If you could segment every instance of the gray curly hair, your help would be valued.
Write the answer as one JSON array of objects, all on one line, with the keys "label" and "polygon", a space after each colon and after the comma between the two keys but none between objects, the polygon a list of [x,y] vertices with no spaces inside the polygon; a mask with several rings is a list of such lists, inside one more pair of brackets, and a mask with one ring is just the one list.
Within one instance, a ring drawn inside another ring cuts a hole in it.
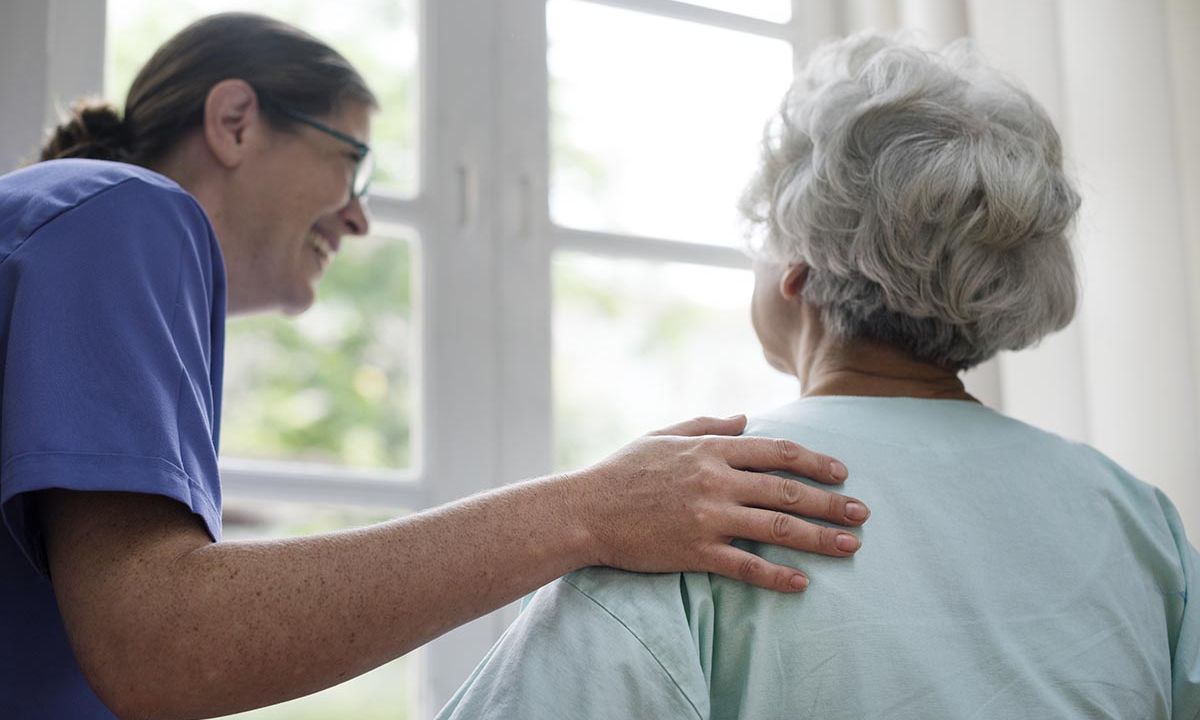
[{"label": "gray curly hair", "polygon": [[817,48],[765,132],[760,168],[742,197],[741,210],[750,226],[752,253],[782,263],[804,262],[811,267],[802,297],[819,310],[832,335],[874,339],[904,348],[920,359],[964,371],[1003,350],[1024,348],[1068,324],[1074,315],[1077,291],[1073,256],[1066,234],[1081,201],[1062,169],[1061,141],[1046,113],[1031,96],[982,64],[968,44],[959,41],[940,53],[925,52],[896,38],[863,33]]}]

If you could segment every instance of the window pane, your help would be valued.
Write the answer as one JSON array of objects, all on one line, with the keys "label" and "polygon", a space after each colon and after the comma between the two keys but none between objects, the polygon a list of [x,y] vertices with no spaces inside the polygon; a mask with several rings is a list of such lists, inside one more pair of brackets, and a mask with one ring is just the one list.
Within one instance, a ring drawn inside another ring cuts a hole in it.
[{"label": "window pane", "polygon": [[565,252],[555,260],[553,324],[556,462],[561,470],[592,463],[639,434],[697,415],[725,416],[770,408],[798,397],[798,383],[768,367],[750,323],[749,305],[754,279],[749,271],[688,265],[605,259]]},{"label": "window pane", "polygon": [[418,101],[416,0],[378,0],[332,3],[321,0],[177,0],[108,0],[108,49],[105,96],[121,107],[129,86],[140,67],[161,43],[192,21],[208,14],[227,11],[244,11],[260,13],[291,22],[330,44],[353,63],[379,98],[382,108],[373,120],[372,141],[378,162],[375,189],[405,196],[415,195],[418,185],[417,137]]},{"label": "window pane", "polygon": [[574,0],[551,0],[547,5],[552,145],[551,214],[559,225],[725,245],[740,245],[736,202],[755,165],[763,126],[780,101],[791,80],[791,50],[781,41]]},{"label": "window pane", "polygon": [[[345,718],[372,720],[404,720],[417,716],[414,702],[418,668],[421,660],[419,651],[388,663],[372,671],[327,690],[275,706],[229,716],[241,720],[331,720]],[[225,505],[223,521],[226,540],[242,540],[293,537],[377,523],[404,514],[403,510],[369,509],[344,506],[252,501],[229,499]]]},{"label": "window pane", "polygon": [[221,436],[222,456],[286,459],[346,465],[357,468],[403,468],[412,466],[413,426],[416,417],[413,360],[417,341],[413,334],[413,239],[399,234],[348,239],[319,285],[317,302],[306,312],[294,318],[266,315],[230,319],[228,324],[224,405]]},{"label": "window pane", "polygon": [[791,17],[791,0],[681,0],[687,4],[705,7],[781,23],[787,22]]}]

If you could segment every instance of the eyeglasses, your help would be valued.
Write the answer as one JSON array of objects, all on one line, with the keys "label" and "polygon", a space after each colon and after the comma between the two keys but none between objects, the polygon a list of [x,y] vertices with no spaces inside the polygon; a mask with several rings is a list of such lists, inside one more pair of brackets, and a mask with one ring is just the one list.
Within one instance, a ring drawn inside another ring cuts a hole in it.
[{"label": "eyeglasses", "polygon": [[318,130],[352,146],[356,154],[356,163],[351,185],[351,196],[356,199],[364,197],[368,191],[374,171],[375,163],[374,155],[370,146],[345,133],[331,127],[305,114],[293,111],[272,102],[272,107],[279,112],[289,118]]}]

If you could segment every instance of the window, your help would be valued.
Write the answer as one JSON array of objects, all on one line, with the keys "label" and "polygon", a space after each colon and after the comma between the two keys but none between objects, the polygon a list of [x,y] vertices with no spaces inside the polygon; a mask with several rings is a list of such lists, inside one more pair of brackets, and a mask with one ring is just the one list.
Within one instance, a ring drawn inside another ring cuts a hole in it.
[{"label": "window", "polygon": [[[223,456],[240,459],[298,461],[323,465],[332,477],[342,468],[383,473],[413,468],[416,451],[413,441],[419,423],[415,386],[416,345],[413,282],[418,243],[407,212],[374,211],[373,237],[349,242],[321,284],[318,306],[294,321],[272,316],[230,319],[222,444]],[[350,4],[342,8],[313,0],[276,0],[254,3],[192,1],[166,4],[137,0],[114,0],[110,3],[106,81],[108,99],[120,104],[137,70],[161,42],[195,19],[212,12],[252,10],[283,19],[315,33],[350,57],[379,96],[383,108],[374,121],[372,142],[379,158],[378,191],[393,200],[413,196],[418,188],[417,135],[417,51],[415,6],[407,1]],[[242,464],[243,472],[269,473],[281,469],[262,462]]]},{"label": "window", "polygon": [[334,475],[339,467],[382,471],[413,467],[415,406],[413,354],[414,336],[412,280],[415,240],[406,228],[382,229],[376,221],[373,237],[350,240],[320,283],[318,303],[297,318],[258,316],[230,319],[226,358],[225,408],[223,413],[222,454],[229,457],[290,460],[323,465]]},{"label": "window", "polygon": [[729,246],[740,244],[736,200],[755,165],[763,122],[778,105],[791,80],[791,49],[784,41],[577,0],[549,0],[547,7],[552,149],[551,166],[551,215],[556,224],[575,228]]},{"label": "window", "polygon": [[[563,469],[594,461],[637,434],[697,414],[729,414],[778,404],[796,389],[766,367],[749,324],[748,304],[753,282],[737,252],[710,252],[698,244],[733,249],[741,245],[736,200],[755,167],[762,127],[791,82],[791,48],[782,40],[579,0],[549,0],[547,10],[551,154],[550,206],[556,250],[553,265],[553,325],[556,462]],[[653,246],[657,257],[647,262],[643,254]]]},{"label": "window", "polygon": [[737,13],[776,22],[785,22],[791,17],[791,0],[683,0],[689,4],[705,7],[732,13]]},{"label": "window", "polygon": [[[107,95],[118,100],[138,67],[162,40],[202,13],[233,9],[265,13],[296,23],[339,49],[361,69],[384,103],[372,129],[382,169],[371,198],[373,237],[349,242],[323,282],[316,306],[298,319],[256,317],[229,322],[222,460],[230,535],[264,537],[345,527],[422,509],[497,485],[591,462],[643,432],[697,414],[728,414],[776,405],[795,395],[795,383],[767,368],[749,325],[751,278],[741,245],[735,202],[755,163],[761,128],[789,85],[795,46],[824,31],[786,0],[679,2],[671,0],[458,0],[353,0],[333,5],[312,0],[215,1],[108,0]],[[334,690],[238,717],[429,717],[450,697],[516,612],[510,607],[456,630],[422,650]]]}]

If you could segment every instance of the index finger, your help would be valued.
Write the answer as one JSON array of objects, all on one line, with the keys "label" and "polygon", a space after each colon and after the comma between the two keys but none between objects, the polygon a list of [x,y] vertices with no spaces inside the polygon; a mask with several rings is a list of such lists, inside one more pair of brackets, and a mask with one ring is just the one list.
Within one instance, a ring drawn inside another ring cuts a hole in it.
[{"label": "index finger", "polygon": [[784,471],[827,484],[841,484],[848,476],[848,471],[844,464],[830,456],[812,451],[799,444],[783,439],[742,436],[744,437],[712,438],[719,445],[723,457],[733,469],[757,471]]},{"label": "index finger", "polygon": [[739,435],[744,431],[747,420],[746,415],[736,415],[726,418],[717,418],[704,416],[693,418],[647,434],[651,436],[663,436],[667,435],[684,436],[721,435]]}]

